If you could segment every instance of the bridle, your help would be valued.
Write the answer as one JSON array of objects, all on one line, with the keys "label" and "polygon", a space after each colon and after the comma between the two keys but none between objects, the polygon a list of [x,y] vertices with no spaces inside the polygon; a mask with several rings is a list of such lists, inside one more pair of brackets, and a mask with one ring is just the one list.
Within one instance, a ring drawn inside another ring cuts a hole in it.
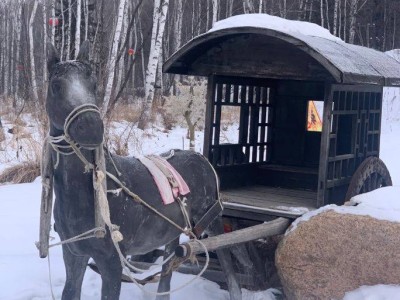
[{"label": "bridle", "polygon": [[[65,120],[63,125],[64,133],[58,136],[48,136],[46,141],[50,144],[57,154],[57,160],[54,168],[58,168],[59,158],[59,154],[66,155],[71,155],[75,153],[82,161],[85,166],[85,171],[89,171],[90,169],[94,169],[94,165],[87,160],[79,149],[86,148],[80,145],[72,139],[69,133],[70,126],[74,120],[84,113],[91,112],[97,113],[101,116],[100,110],[97,105],[93,104],[82,104],[73,109],[68,115]],[[63,144],[64,141],[67,144]]]}]

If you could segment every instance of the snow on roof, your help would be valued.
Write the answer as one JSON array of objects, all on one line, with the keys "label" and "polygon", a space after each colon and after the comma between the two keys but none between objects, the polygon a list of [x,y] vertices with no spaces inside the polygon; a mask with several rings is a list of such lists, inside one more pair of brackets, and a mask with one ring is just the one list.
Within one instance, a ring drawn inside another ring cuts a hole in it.
[{"label": "snow on roof", "polygon": [[341,39],[333,35],[326,29],[316,24],[307,22],[290,20],[284,19],[279,17],[266,14],[245,14],[243,15],[238,15],[216,22],[209,32],[211,32],[229,28],[242,27],[253,27],[269,29],[287,33],[294,35],[299,34],[324,38],[330,40],[337,42],[343,42]]},{"label": "snow on roof", "polygon": [[386,54],[393,58],[397,61],[400,62],[400,49],[392,49],[394,50],[386,51],[385,54]]},{"label": "snow on roof", "polygon": [[299,223],[306,221],[319,214],[331,210],[337,213],[359,215],[372,217],[376,219],[389,221],[392,222],[400,222],[400,203],[399,198],[400,190],[400,186],[391,186],[389,187],[383,187],[368,193],[361,194],[354,197],[349,201],[349,206],[328,205],[305,214],[293,222],[291,228],[285,233],[287,234],[295,230]]},{"label": "snow on roof", "polygon": [[[307,22],[288,20],[266,14],[247,14],[235,16],[216,22],[213,27],[206,33],[194,38],[180,49],[164,63],[164,71],[178,74],[197,75],[207,76],[215,72],[219,65],[206,57],[209,50],[226,42],[222,37],[239,34],[250,34],[265,35],[266,39],[261,44],[264,48],[270,35],[280,40],[282,47],[286,42],[288,46],[293,46],[305,52],[318,62],[333,78],[337,83],[352,84],[374,84],[384,86],[400,86],[400,62],[385,53],[370,48],[349,44],[334,36],[326,29],[316,24]],[[238,68],[232,67],[230,73],[235,74],[242,71],[240,65]],[[224,59],[229,62],[230,51],[223,53]],[[268,69],[268,65],[263,66],[261,62],[258,67],[263,70]],[[320,77],[321,81],[327,78]],[[275,77],[281,75],[274,73]],[[253,59],[248,56],[248,60]],[[285,63],[284,58],[281,63]]]}]

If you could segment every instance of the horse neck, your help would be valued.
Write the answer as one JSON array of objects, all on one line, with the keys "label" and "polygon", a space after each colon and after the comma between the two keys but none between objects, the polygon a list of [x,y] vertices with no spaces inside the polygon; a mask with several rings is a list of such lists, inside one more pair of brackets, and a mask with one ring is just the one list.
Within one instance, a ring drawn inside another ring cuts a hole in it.
[{"label": "horse neck", "polygon": [[[82,161],[75,153],[67,155],[53,151],[52,155],[52,159],[55,166],[54,175],[54,189],[59,202],[63,202],[62,205],[81,209],[85,207],[85,205],[82,201],[87,202],[87,207],[93,210],[93,190],[92,171],[87,169]],[[94,162],[94,151],[92,151],[81,149],[81,152],[89,162]],[[55,136],[61,135],[60,133],[50,129],[50,135]],[[78,206],[75,206],[76,202],[80,202]]]}]

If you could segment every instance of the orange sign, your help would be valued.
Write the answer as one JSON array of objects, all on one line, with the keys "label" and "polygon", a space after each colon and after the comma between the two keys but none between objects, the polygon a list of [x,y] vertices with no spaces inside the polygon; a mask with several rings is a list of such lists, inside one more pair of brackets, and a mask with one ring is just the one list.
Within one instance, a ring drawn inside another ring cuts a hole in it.
[{"label": "orange sign", "polygon": [[314,101],[309,101],[308,104],[307,124],[307,131],[311,131],[320,132],[322,131],[322,122],[319,114],[316,108]]}]

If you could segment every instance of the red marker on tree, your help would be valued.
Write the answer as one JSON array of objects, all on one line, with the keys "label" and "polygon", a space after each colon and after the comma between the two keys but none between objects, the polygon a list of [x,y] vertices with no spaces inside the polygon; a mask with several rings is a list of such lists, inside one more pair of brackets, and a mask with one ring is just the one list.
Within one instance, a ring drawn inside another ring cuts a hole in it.
[{"label": "red marker on tree", "polygon": [[49,22],[48,22],[50,26],[58,26],[59,24],[59,19],[57,18],[49,18]]},{"label": "red marker on tree", "polygon": [[134,49],[130,48],[128,50],[128,55],[132,56],[133,54],[134,56]]}]

